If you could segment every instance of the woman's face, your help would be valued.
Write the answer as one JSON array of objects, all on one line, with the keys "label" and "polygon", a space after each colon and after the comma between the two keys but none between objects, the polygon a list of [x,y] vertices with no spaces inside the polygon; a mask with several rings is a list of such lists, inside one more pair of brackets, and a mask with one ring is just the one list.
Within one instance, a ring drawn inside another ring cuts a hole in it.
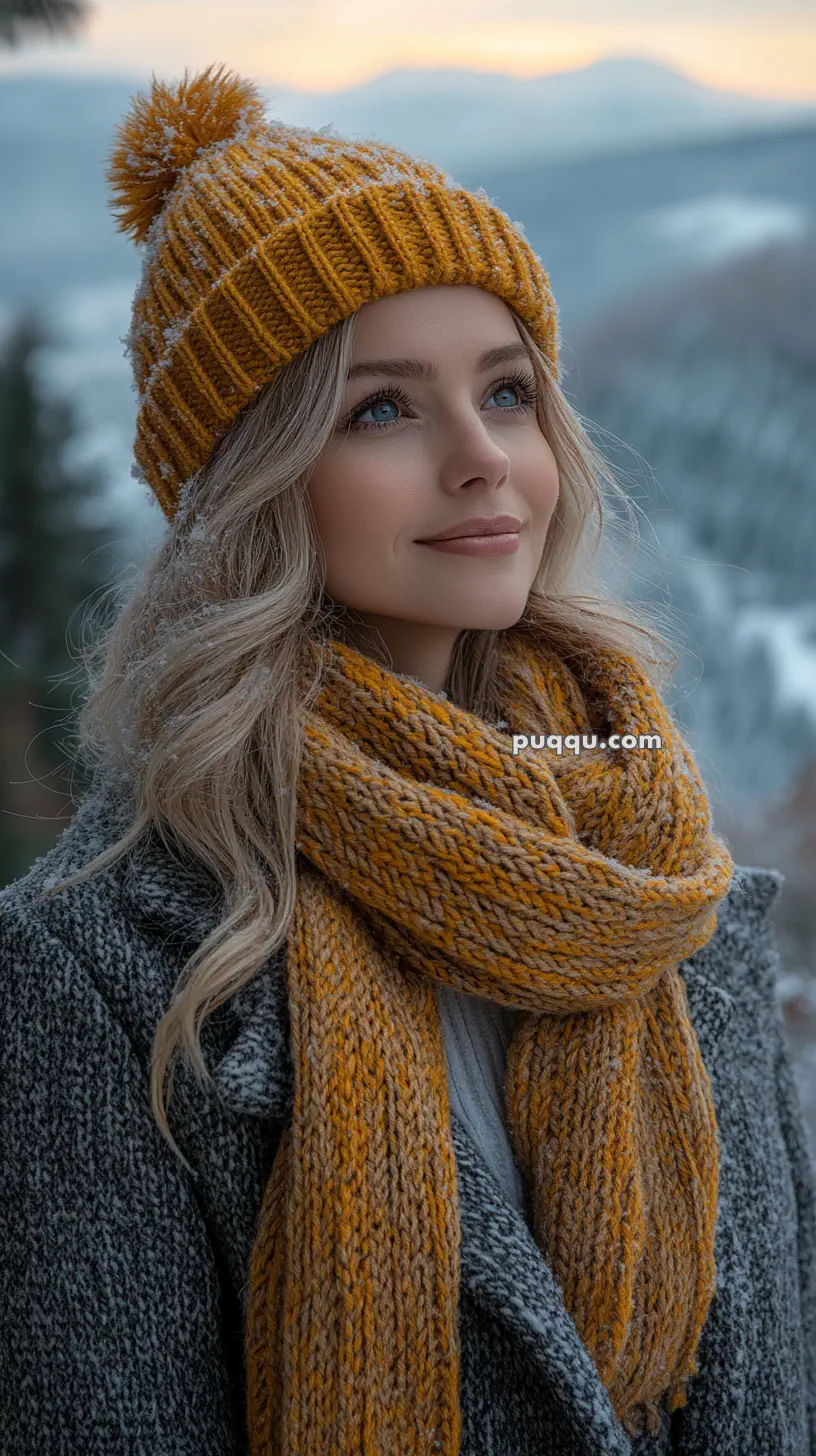
[{"label": "woman's face", "polygon": [[[537,571],[560,488],[554,456],[538,424],[531,392],[536,389],[531,364],[508,309],[498,297],[475,286],[432,286],[395,295],[361,307],[340,420],[311,477],[308,492],[325,559],[327,596],[350,608],[390,646],[396,669],[442,685],[453,641],[462,628],[502,629],[519,620]],[[519,524],[516,549],[500,555],[457,554],[432,548],[421,541],[474,517],[514,516]],[[397,375],[396,363],[410,359],[423,363],[434,377],[421,379]],[[511,345],[515,356],[485,365],[482,354]]]}]

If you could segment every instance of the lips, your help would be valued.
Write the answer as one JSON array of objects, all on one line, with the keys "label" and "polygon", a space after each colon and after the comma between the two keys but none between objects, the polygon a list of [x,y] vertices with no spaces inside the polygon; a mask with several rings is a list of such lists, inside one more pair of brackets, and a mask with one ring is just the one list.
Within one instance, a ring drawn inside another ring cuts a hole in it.
[{"label": "lips", "polygon": [[471,518],[451,526],[436,535],[418,540],[418,544],[430,544],[438,541],[460,539],[470,537],[479,537],[518,532],[522,526],[521,520],[509,515],[491,517]]}]

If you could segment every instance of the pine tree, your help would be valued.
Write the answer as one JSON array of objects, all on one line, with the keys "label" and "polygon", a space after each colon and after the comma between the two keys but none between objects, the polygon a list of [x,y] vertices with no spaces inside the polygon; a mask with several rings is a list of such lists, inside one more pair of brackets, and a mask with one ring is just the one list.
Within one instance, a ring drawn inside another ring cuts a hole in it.
[{"label": "pine tree", "polygon": [[16,47],[22,39],[38,39],[38,33],[44,30],[51,35],[58,34],[72,36],[87,17],[87,8],[83,0],[0,0],[0,42],[12,48]]},{"label": "pine tree", "polygon": [[69,795],[81,793],[89,778],[88,766],[79,763],[65,779],[60,772],[68,757],[65,741],[58,736],[85,685],[68,644],[87,639],[105,623],[105,612],[94,602],[96,626],[82,625],[82,610],[88,596],[111,583],[113,527],[99,523],[106,482],[97,467],[71,468],[66,451],[78,427],[72,402],[48,398],[37,375],[37,352],[51,341],[35,312],[22,315],[6,337],[0,356],[0,702],[0,885],[24,872],[33,857],[43,852],[67,824],[73,807]]}]

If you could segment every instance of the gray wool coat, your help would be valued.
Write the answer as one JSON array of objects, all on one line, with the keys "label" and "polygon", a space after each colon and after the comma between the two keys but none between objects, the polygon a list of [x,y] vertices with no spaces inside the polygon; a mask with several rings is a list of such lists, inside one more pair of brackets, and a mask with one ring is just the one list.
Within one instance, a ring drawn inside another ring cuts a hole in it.
[{"label": "gray wool coat", "polygon": [[[204,1024],[202,1044],[215,1087],[199,1087],[185,1063],[179,1065],[169,1112],[171,1127],[196,1176],[183,1169],[156,1127],[149,1104],[148,1071],[153,1034],[185,958],[218,919],[216,887],[194,863],[171,858],[160,842],[50,901],[37,902],[38,891],[57,875],[85,863],[123,827],[116,792],[98,781],[55,846],[0,895],[0,1238],[0,1448],[6,1456],[235,1456],[246,1449],[242,1336],[249,1256],[262,1193],[294,1097],[284,967],[280,954]],[[776,992],[779,963],[771,912],[783,875],[739,866],[712,941],[681,966],[698,1041],[712,1081],[720,1136],[720,1194],[716,1238],[717,1290],[703,1333],[688,1405],[663,1421],[662,1435],[630,1438],[619,1423],[547,1265],[519,1212],[507,1201],[460,1121],[453,1116],[462,1227],[460,1299],[462,1456],[816,1456],[816,1301],[814,1176]]]}]

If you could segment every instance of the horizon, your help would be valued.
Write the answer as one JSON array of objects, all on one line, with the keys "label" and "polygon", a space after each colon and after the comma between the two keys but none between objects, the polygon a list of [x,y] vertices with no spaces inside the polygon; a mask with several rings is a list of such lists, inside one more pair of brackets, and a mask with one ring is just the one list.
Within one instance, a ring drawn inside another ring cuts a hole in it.
[{"label": "horizon", "polygon": [[341,12],[335,0],[304,0],[296,13],[265,0],[236,0],[226,17],[218,0],[96,0],[74,37],[27,38],[23,44],[0,52],[0,78],[67,76],[148,83],[152,74],[169,79],[220,62],[264,87],[321,95],[354,89],[395,71],[456,71],[528,81],[579,72],[601,61],[640,61],[667,68],[695,84],[741,97],[794,105],[816,103],[816,22],[809,0],[789,0],[781,10],[762,0],[723,0],[713,20],[706,0],[686,0],[682,8],[668,0],[655,19],[647,0],[626,0],[615,7],[614,18],[596,19],[596,0],[550,0],[547,19],[541,19],[531,0],[508,0],[497,25],[495,13],[485,0],[450,0],[443,20],[427,0],[395,1],[383,26],[381,12],[368,0],[349,0]]},{"label": "horizon", "polygon": [[[356,89],[391,75],[434,74],[458,74],[528,82],[572,75],[606,63],[638,64],[669,72],[694,84],[749,99],[786,102],[790,98],[713,86],[691,75],[685,70],[662,59],[630,53],[609,52],[574,65],[523,73],[500,67],[468,65],[451,60],[433,64],[396,62],[357,79],[322,87],[290,84],[286,79],[261,77],[257,69],[249,74],[264,89],[274,88],[314,96],[325,96]],[[9,58],[0,54],[0,79],[65,79],[78,81],[127,82],[142,86],[150,81],[151,68],[119,67],[104,68],[38,64],[4,67],[2,62]],[[816,86],[812,98],[793,98],[791,104],[816,105]],[[157,75],[163,80],[181,77],[182,71],[170,72],[163,68]],[[204,67],[187,63],[190,74]],[[24,58],[29,61],[30,46]]]},{"label": "horizon", "polygon": [[[474,66],[448,61],[433,65],[396,63],[356,79],[323,87],[290,84],[289,81],[262,76],[256,71],[239,70],[239,74],[250,77],[263,89],[318,98],[343,94],[395,75],[424,75],[456,73],[490,79],[516,79],[523,82],[541,81],[580,73],[607,62],[638,63],[669,71],[694,85],[736,98],[792,108],[816,108],[816,85],[811,96],[770,95],[739,88],[733,89],[712,85],[661,59],[629,53],[608,53],[572,66],[523,74],[493,66]],[[4,68],[0,54],[0,82],[21,80],[36,81],[62,80],[103,84],[118,83],[131,85],[136,89],[148,89],[152,70],[130,67],[103,68],[38,64]],[[153,68],[160,81],[180,80],[184,67],[175,70]],[[187,63],[187,69],[191,74],[211,63]]]}]

